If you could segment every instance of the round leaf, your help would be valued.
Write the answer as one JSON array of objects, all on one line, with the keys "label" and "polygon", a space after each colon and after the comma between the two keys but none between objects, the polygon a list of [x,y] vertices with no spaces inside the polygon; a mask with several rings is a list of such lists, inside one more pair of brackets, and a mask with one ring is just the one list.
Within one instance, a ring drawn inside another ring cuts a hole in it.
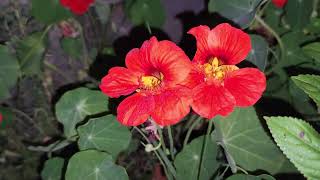
[{"label": "round leaf", "polygon": [[61,180],[62,178],[62,172],[64,164],[64,160],[63,158],[55,157],[57,158],[53,158],[46,161],[43,169],[41,173],[41,176],[43,180]]},{"label": "round leaf", "polygon": [[123,126],[117,121],[115,116],[111,115],[108,115],[103,117],[92,119],[87,123],[83,125],[78,128],[79,137],[78,143],[80,150],[95,149],[108,152],[115,158],[120,152],[124,150],[129,146],[131,138],[131,134],[127,127]]},{"label": "round leaf", "polygon": [[64,132],[65,136],[69,138],[77,134],[75,127],[78,123],[84,120],[86,116],[91,115],[97,114],[108,110],[108,98],[103,94],[99,91],[92,90],[85,88],[80,88],[70,91],[69,91],[62,96],[56,105],[55,110],[56,108],[56,114],[58,121],[62,123],[64,127]]},{"label": "round leaf", "polygon": [[129,180],[128,176],[124,168],[119,166],[115,165],[110,154],[93,150],[88,150],[86,151],[82,151],[73,155],[69,161],[65,178],[67,180],[78,180],[82,179],[89,180]]},{"label": "round leaf", "polygon": [[252,49],[249,54],[247,58],[247,60],[255,65],[262,71],[264,71],[267,63],[268,53],[268,44],[265,40],[265,39],[258,35],[250,35],[251,39]]},{"label": "round leaf", "polygon": [[258,176],[243,174],[236,174],[234,175],[233,175],[227,178],[226,180],[274,180],[276,179],[271,176],[265,174]]}]

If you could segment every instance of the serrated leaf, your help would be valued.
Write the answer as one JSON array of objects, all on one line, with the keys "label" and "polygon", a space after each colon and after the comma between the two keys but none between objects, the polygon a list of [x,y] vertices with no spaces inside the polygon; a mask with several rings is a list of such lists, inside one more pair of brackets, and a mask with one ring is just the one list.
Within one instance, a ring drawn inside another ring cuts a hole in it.
[{"label": "serrated leaf", "polygon": [[272,176],[264,174],[262,175],[257,176],[244,174],[237,174],[233,175],[227,178],[226,180],[274,180],[276,179],[272,177]]},{"label": "serrated leaf", "polygon": [[56,23],[62,20],[67,19],[71,17],[71,13],[66,9],[60,5],[60,0],[32,0],[32,5],[31,14],[39,21],[43,23],[49,24]]},{"label": "serrated leaf", "polygon": [[162,26],[165,22],[165,10],[163,5],[161,1],[159,0],[129,0],[127,1],[126,2],[126,9],[128,16],[135,25],[141,25],[147,24],[153,27],[161,28]]},{"label": "serrated leaf", "polygon": [[124,168],[115,164],[114,163],[112,157],[108,154],[104,152],[100,152],[95,150],[88,150],[79,152],[72,156],[69,161],[66,173],[65,180],[78,180],[82,179],[89,180],[129,180],[128,176]]},{"label": "serrated leaf", "polygon": [[294,0],[290,0],[286,5],[285,9],[286,11],[285,17],[288,23],[291,27],[293,29],[302,29],[309,23],[312,11],[313,3],[313,1]]},{"label": "serrated leaf", "polygon": [[290,160],[304,176],[311,180],[316,180],[320,179],[320,135],[307,123],[302,120],[294,118],[288,117],[265,117],[268,126],[271,132],[271,133],[279,147]]},{"label": "serrated leaf", "polygon": [[184,148],[176,157],[174,163],[177,170],[177,180],[190,180],[199,179],[204,180],[209,180],[218,168],[220,163],[216,160],[217,152],[217,144],[209,139],[207,142],[207,146],[204,155],[203,153],[204,160],[203,158],[202,168],[200,168],[201,158],[202,153],[203,149],[204,137],[206,136],[202,136],[195,139]]},{"label": "serrated leaf", "polygon": [[66,92],[59,100],[55,107],[56,111],[57,120],[62,123],[64,127],[64,132],[65,136],[69,138],[77,134],[76,129],[75,130],[77,124],[85,119],[86,116],[91,115],[97,114],[108,110],[108,98],[99,91],[92,90],[85,88],[79,88],[74,90]]},{"label": "serrated leaf", "polygon": [[295,76],[291,77],[295,84],[299,87],[313,99],[320,108],[320,76],[316,75],[298,75],[300,76]]},{"label": "serrated leaf", "polygon": [[62,158],[56,157],[51,159],[50,159],[45,162],[44,167],[41,173],[41,178],[44,180],[61,180],[62,178],[62,174],[64,163],[64,159]]},{"label": "serrated leaf", "polygon": [[75,59],[78,59],[82,57],[83,47],[82,42],[80,38],[63,38],[61,42],[61,46],[64,51],[65,52],[71,57]]},{"label": "serrated leaf", "polygon": [[0,100],[6,99],[6,98],[10,97],[10,89],[16,84],[17,80],[20,75],[20,67],[18,63],[18,60],[10,53],[8,48],[6,46],[0,45],[0,93]]},{"label": "serrated leaf", "polygon": [[304,53],[310,57],[311,57],[320,62],[320,43],[318,42],[314,42],[316,43],[311,43],[304,46],[303,46],[302,50],[303,48]]},{"label": "serrated leaf", "polygon": [[225,150],[232,156],[236,163],[247,170],[252,171],[262,169],[272,174],[283,172],[288,172],[293,171],[288,161],[281,152],[278,148],[272,141],[264,130],[262,125],[259,120],[253,107],[248,108],[239,108],[235,109],[233,113],[227,117],[224,118],[219,116],[214,119],[215,124],[221,132],[221,137],[218,137],[216,132],[212,133],[213,138],[222,141],[225,147]]},{"label": "serrated leaf", "polygon": [[216,12],[225,17],[231,20],[243,28],[245,28],[249,26],[253,20],[259,4],[260,4],[261,0],[240,0],[242,1],[236,0],[226,0],[228,1],[222,0],[210,0],[208,5],[209,11],[210,12]]},{"label": "serrated leaf", "polygon": [[92,149],[96,149],[101,151],[105,151],[109,153],[116,159],[117,155],[128,147],[130,143],[131,138],[131,134],[127,127],[123,126],[117,121],[115,116],[111,115],[108,115],[103,117],[92,119],[87,123],[83,125],[78,127],[79,138],[78,143],[80,150]]},{"label": "serrated leaf", "polygon": [[249,54],[247,58],[247,60],[255,65],[262,71],[264,71],[267,63],[268,53],[268,44],[263,37],[262,37],[258,35],[250,35],[251,39],[252,49]]},{"label": "serrated leaf", "polygon": [[22,73],[25,75],[41,75],[41,66],[45,50],[46,50],[46,34],[45,32],[41,33],[39,32],[26,37],[20,41],[19,42],[17,46],[17,55],[19,59]]}]

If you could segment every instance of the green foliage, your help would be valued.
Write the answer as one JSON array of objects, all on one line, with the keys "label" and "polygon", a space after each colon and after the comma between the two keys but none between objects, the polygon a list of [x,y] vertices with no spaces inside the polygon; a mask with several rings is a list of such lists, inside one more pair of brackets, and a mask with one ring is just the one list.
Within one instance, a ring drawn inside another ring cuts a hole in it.
[{"label": "green foliage", "polygon": [[272,176],[264,174],[262,175],[257,176],[242,174],[237,174],[233,175],[227,178],[226,180],[274,180],[276,179],[272,177]]},{"label": "green foliage", "polygon": [[286,9],[285,18],[292,29],[302,29],[309,23],[312,11],[313,3],[313,1],[293,0],[289,0],[286,6]]},{"label": "green foliage", "polygon": [[0,112],[2,116],[2,118],[3,118],[1,123],[0,124],[0,130],[3,129],[7,128],[8,125],[12,123],[12,122],[15,117],[14,113],[8,108],[5,107],[1,107],[0,105]]},{"label": "green foliage", "polygon": [[17,55],[19,59],[22,73],[25,75],[41,75],[41,67],[44,54],[44,53],[46,49],[46,31],[42,33],[39,32],[26,37],[20,41],[19,41],[17,49]]},{"label": "green foliage", "polygon": [[60,99],[56,105],[55,110],[58,121],[62,123],[64,127],[64,134],[67,138],[71,138],[73,136],[77,134],[76,129],[75,130],[77,124],[85,119],[86,116],[104,112],[108,110],[108,98],[99,91],[96,91],[85,88],[79,88],[74,90],[66,92]]},{"label": "green foliage", "polygon": [[41,176],[43,180],[61,180],[62,178],[62,172],[64,164],[64,159],[62,158],[56,157],[51,159],[50,159],[45,162],[44,167],[41,173]]},{"label": "green foliage", "polygon": [[247,58],[247,60],[255,65],[262,71],[264,71],[267,63],[268,55],[268,44],[263,37],[262,37],[258,35],[251,35],[252,50],[250,52]]},{"label": "green foliage", "polygon": [[297,168],[301,173],[309,179],[313,179],[316,180],[320,178],[320,135],[307,123],[299,119],[288,117],[266,117],[267,124],[276,142],[280,148],[284,153]]},{"label": "green foliage", "polygon": [[82,57],[83,51],[83,46],[82,42],[80,38],[65,38],[61,40],[61,45],[64,51],[71,57],[75,59],[78,59]]},{"label": "green foliage", "polygon": [[319,42],[315,42],[313,43],[308,44],[304,46],[303,45],[303,49],[304,53],[308,55],[308,56],[313,58],[319,62],[320,62],[320,44]]},{"label": "green foliage", "polygon": [[6,99],[6,98],[10,97],[10,89],[16,84],[17,80],[20,75],[20,68],[18,62],[18,60],[10,53],[8,48],[6,46],[0,45],[0,100]]},{"label": "green foliage", "polygon": [[217,117],[213,119],[218,130],[212,133],[212,137],[222,143],[225,149],[226,153],[230,154],[234,160],[235,163],[248,170],[253,171],[260,169],[265,170],[272,174],[275,174],[281,172],[288,172],[292,171],[292,170],[288,161],[277,147],[272,141],[264,130],[262,125],[255,112],[254,108],[250,107],[251,108],[241,108],[235,109],[233,113],[227,117]]},{"label": "green foliage", "polygon": [[124,150],[129,146],[131,138],[131,134],[127,127],[123,126],[117,121],[115,116],[111,115],[108,115],[103,117],[92,119],[87,123],[83,125],[78,128],[79,138],[78,143],[80,150],[92,149],[96,149],[101,151],[105,151],[111,154],[115,159],[118,154]]},{"label": "green foliage", "polygon": [[114,161],[110,155],[106,153],[93,150],[89,150],[85,151],[82,151],[73,155],[69,161],[65,178],[67,180],[78,180],[82,179],[91,180],[129,180],[128,176],[124,168],[116,165],[113,161]]},{"label": "green foliage", "polygon": [[60,0],[32,0],[32,7],[31,14],[39,21],[46,24],[51,24],[59,22],[59,21],[67,19],[71,17],[71,13],[66,9],[60,5]]},{"label": "green foliage", "polygon": [[[174,162],[175,166],[177,169],[177,180],[195,180],[193,179],[209,180],[218,168],[220,163],[216,160],[217,154],[218,149],[216,143],[210,140],[207,141],[207,145],[205,151],[203,148],[204,141],[206,136],[202,136],[195,139],[184,148],[177,156]],[[202,165],[204,165],[200,168],[202,152],[206,152],[203,154]]]},{"label": "green foliage", "polygon": [[292,79],[298,87],[299,87],[306,93],[317,103],[318,107],[320,107],[320,76],[314,75],[300,75],[298,76],[293,76]]},{"label": "green foliage", "polygon": [[240,0],[242,1],[236,0],[227,0],[229,1],[221,0],[210,0],[209,2],[208,9],[209,7],[209,12],[216,12],[223,16],[223,17],[227,18],[231,20],[243,28],[247,28],[251,23],[253,20],[261,0]]},{"label": "green foliage", "polygon": [[145,24],[150,26],[153,27],[161,28],[162,26],[165,22],[165,11],[161,1],[159,0],[129,0],[127,1],[126,2],[126,10],[129,17],[134,24],[137,25]]},{"label": "green foliage", "polygon": [[102,24],[106,24],[108,22],[111,11],[111,9],[109,5],[106,5],[102,3],[96,2],[95,5],[95,10]]}]

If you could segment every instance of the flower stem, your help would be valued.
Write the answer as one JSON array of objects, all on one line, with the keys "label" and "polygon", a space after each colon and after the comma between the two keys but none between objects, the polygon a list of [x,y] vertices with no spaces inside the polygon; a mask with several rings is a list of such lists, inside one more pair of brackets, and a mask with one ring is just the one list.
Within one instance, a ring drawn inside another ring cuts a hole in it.
[{"label": "flower stem", "polygon": [[171,159],[174,160],[174,144],[172,132],[171,126],[168,126],[167,128],[169,137],[170,149]]},{"label": "flower stem", "polygon": [[[278,43],[280,48],[281,53],[280,62],[283,62],[285,58],[285,47],[279,35],[260,17],[261,16],[255,15],[255,19],[266,29],[274,36]],[[272,67],[272,68],[267,71],[266,72],[267,75],[271,74],[273,71],[281,67],[281,63],[277,63],[277,64]]]},{"label": "flower stem", "polygon": [[198,179],[200,179],[200,175],[202,174],[200,174],[202,167],[203,169],[203,162],[205,157],[204,157],[206,153],[207,143],[208,145],[208,139],[210,139],[210,134],[212,130],[213,124],[213,120],[209,120],[209,122],[206,135],[204,139],[204,143],[201,154],[200,164],[198,174]]},{"label": "flower stem", "polygon": [[200,124],[199,123],[202,119],[203,118],[199,117],[196,119],[195,120],[190,127],[187,132],[186,136],[184,140],[183,146],[184,148],[187,144],[191,134],[196,125]]},{"label": "flower stem", "polygon": [[161,141],[163,151],[166,152],[167,150],[164,140],[163,133],[161,127],[160,127],[157,125],[156,125],[158,133],[159,133],[160,139],[160,143]]}]

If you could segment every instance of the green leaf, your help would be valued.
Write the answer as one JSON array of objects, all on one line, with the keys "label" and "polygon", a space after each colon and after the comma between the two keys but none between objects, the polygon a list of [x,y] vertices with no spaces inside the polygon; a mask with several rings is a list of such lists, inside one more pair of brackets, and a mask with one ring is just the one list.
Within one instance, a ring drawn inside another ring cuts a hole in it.
[{"label": "green leaf", "polygon": [[272,141],[264,130],[262,125],[259,120],[253,107],[248,108],[239,108],[235,109],[233,113],[227,117],[224,118],[219,116],[214,119],[215,125],[220,131],[220,134],[216,133],[216,131],[212,133],[212,137],[216,139],[222,143],[227,153],[231,155],[237,164],[246,169],[250,171],[254,171],[260,169],[267,171],[272,174],[283,172],[289,172],[292,170],[288,161],[283,155],[276,145]]},{"label": "green leaf", "polygon": [[39,21],[46,24],[51,24],[59,22],[59,21],[67,19],[71,17],[71,13],[66,9],[60,5],[60,0],[32,0],[32,5],[31,14]]},{"label": "green leaf", "polygon": [[306,31],[311,33],[316,34],[320,33],[320,18],[311,18],[311,20],[309,24],[307,25],[306,30]]},{"label": "green leaf", "polygon": [[320,135],[307,123],[299,119],[288,117],[265,117],[268,126],[276,142],[280,148],[284,153],[297,168],[304,176],[311,180],[312,179],[316,180],[320,179]]},{"label": "green leaf", "polygon": [[87,123],[83,125],[78,127],[79,138],[78,143],[80,150],[92,149],[96,149],[101,151],[105,151],[111,154],[115,159],[118,154],[124,150],[129,146],[131,138],[131,134],[127,127],[123,126],[117,121],[115,116],[111,115],[108,115],[103,117],[92,119]]},{"label": "green leaf", "polygon": [[295,84],[299,87],[313,99],[320,108],[320,76],[316,75],[298,75],[300,76],[295,76],[291,77]]},{"label": "green leaf", "polygon": [[41,176],[43,180],[61,180],[62,178],[62,174],[64,163],[64,159],[62,158],[56,157],[51,159],[50,159],[46,161],[43,169],[41,173]]},{"label": "green leaf", "polygon": [[233,175],[227,178],[226,180],[274,180],[276,179],[272,177],[272,176],[264,174],[262,175],[256,176],[252,175],[240,174],[236,174],[234,175]]},{"label": "green leaf", "polygon": [[10,53],[8,48],[6,46],[0,45],[0,92],[0,100],[10,97],[10,89],[16,84],[17,80],[20,75],[20,68],[18,62],[18,60]]},{"label": "green leaf", "polygon": [[83,55],[82,56],[83,48],[82,42],[80,38],[63,38],[61,42],[61,45],[64,51],[71,57],[75,59],[80,59]]},{"label": "green leaf", "polygon": [[313,1],[293,0],[289,0],[285,8],[286,10],[286,12],[285,17],[288,23],[291,27],[293,29],[302,29],[309,23],[312,11],[313,3]]},{"label": "green leaf", "polygon": [[264,71],[267,63],[268,53],[268,44],[263,37],[262,37],[258,35],[250,35],[251,39],[252,49],[249,54],[247,58],[247,60],[255,65],[262,71]]},{"label": "green leaf", "polygon": [[320,44],[319,42],[315,42],[313,43],[308,44],[304,46],[303,45],[303,50],[306,55],[308,55],[308,56],[313,58],[319,62],[320,62]]},{"label": "green leaf", "polygon": [[281,18],[284,12],[282,8],[277,8],[276,6],[272,5],[268,5],[265,9],[263,15],[264,15],[264,19],[267,24],[275,31],[279,34],[283,34],[283,33],[288,30],[285,28],[284,27],[281,22]]},{"label": "green leaf", "polygon": [[29,36],[23,39],[18,43],[17,50],[17,55],[19,59],[22,73],[25,75],[40,75],[42,71],[41,70],[41,66],[45,50],[46,50],[46,32],[42,32],[44,33],[36,33]]},{"label": "green leaf", "polygon": [[78,180],[82,179],[89,180],[129,180],[128,176],[124,168],[119,166],[115,165],[110,154],[93,150],[88,150],[86,151],[82,151],[73,155],[69,161],[65,178],[67,180]]},{"label": "green leaf", "polygon": [[110,6],[103,3],[96,2],[95,5],[95,10],[102,24],[106,24],[108,21],[111,10]]},{"label": "green leaf", "polygon": [[210,140],[207,141],[207,145],[204,155],[203,153],[204,160],[203,158],[202,168],[200,168],[201,158],[202,153],[203,149],[204,137],[206,136],[202,136],[195,139],[184,148],[176,157],[174,163],[177,170],[177,180],[190,180],[199,179],[204,180],[209,180],[218,168],[220,163],[216,160],[217,152],[217,147],[216,143]]},{"label": "green leaf", "polygon": [[163,5],[161,1],[159,0],[129,0],[127,1],[126,2],[126,9],[128,16],[135,25],[147,24],[151,26],[152,27],[161,28],[162,26],[165,22],[165,10]]},{"label": "green leaf", "polygon": [[58,121],[62,123],[64,127],[64,133],[67,138],[69,138],[77,134],[75,128],[78,123],[84,120],[86,116],[91,115],[97,114],[108,110],[108,98],[99,91],[96,91],[85,88],[79,88],[74,90],[66,92],[60,99],[56,105],[55,110],[56,108],[56,114]]},{"label": "green leaf", "polygon": [[208,5],[209,11],[210,12],[216,12],[225,17],[231,20],[243,28],[245,28],[249,26],[253,20],[258,7],[261,1],[262,0],[240,0],[242,1],[236,0],[210,0]]}]

